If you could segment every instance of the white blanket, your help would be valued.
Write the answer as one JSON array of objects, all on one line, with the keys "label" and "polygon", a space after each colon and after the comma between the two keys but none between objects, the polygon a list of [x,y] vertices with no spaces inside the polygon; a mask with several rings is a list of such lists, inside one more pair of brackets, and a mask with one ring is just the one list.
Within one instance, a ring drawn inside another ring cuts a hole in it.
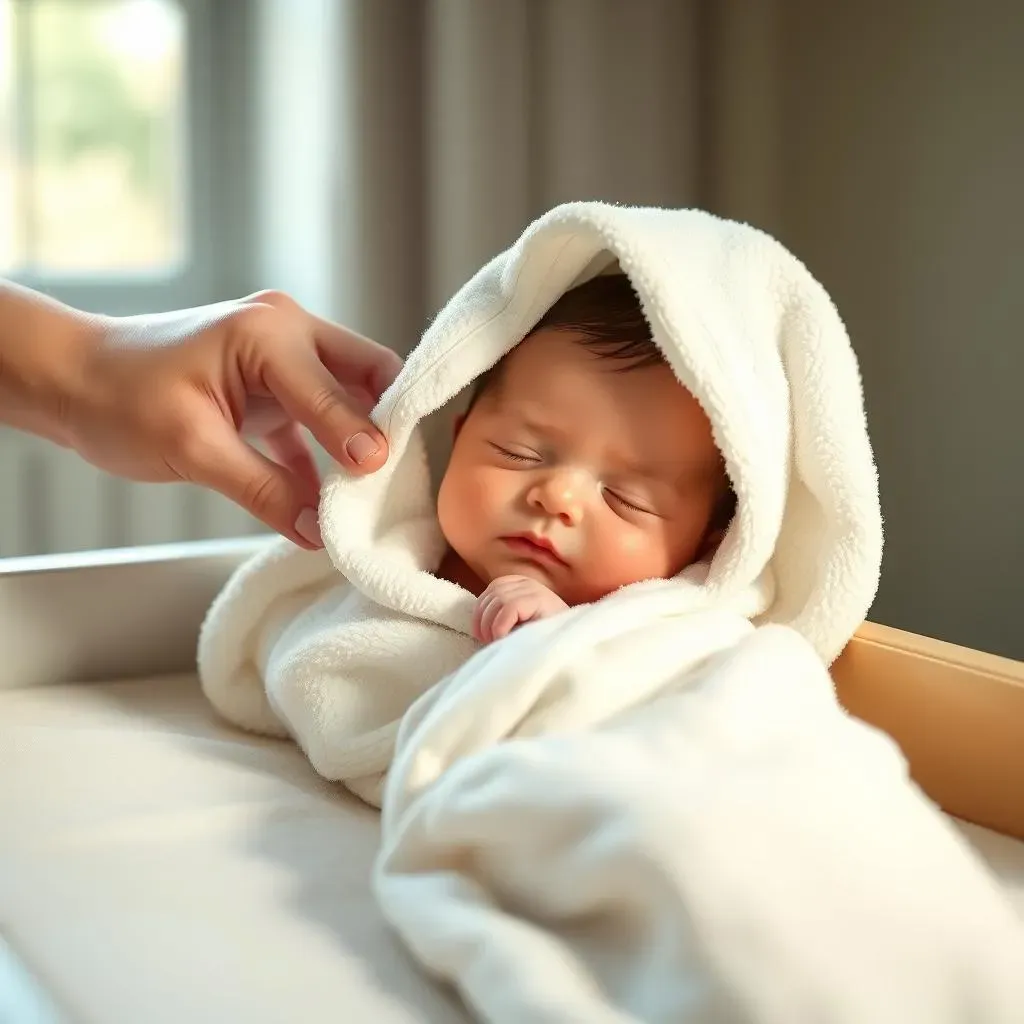
[{"label": "white blanket", "polygon": [[[319,772],[383,807],[384,842],[375,885],[383,909],[424,967],[455,983],[484,1019],[503,1021],[666,1020],[1008,1022],[1007,995],[1023,974],[1016,923],[983,872],[911,785],[892,747],[836,708],[825,669],[864,618],[878,584],[882,520],[856,362],[842,323],[826,293],[794,256],[761,232],[696,211],[635,210],[590,202],[549,212],[474,277],[440,313],[373,414],[393,451],[384,470],[358,481],[338,471],[325,483],[320,516],[327,552],[307,553],[281,542],[243,568],[214,603],[200,637],[199,668],[205,691],[222,714],[246,728],[295,738]],[[470,383],[516,345],[564,290],[610,268],[630,276],[656,340],[676,374],[706,408],[738,498],[737,516],[710,564],[691,567],[674,580],[642,582],[479,650],[470,635],[473,596],[433,574],[444,551],[426,453],[426,426],[458,409]],[[955,911],[929,905],[929,894],[950,889],[966,895]]]},{"label": "white blanket", "polygon": [[[455,982],[481,1019],[499,1022],[786,1024],[1005,1024],[1024,1020],[1024,930],[999,889],[958,834],[909,782],[902,756],[888,737],[846,716],[835,701],[828,674],[807,644],[786,626],[744,627],[735,617],[713,613],[654,623],[644,614],[620,633],[613,621],[627,606],[610,612],[534,624],[424,697],[407,716],[385,794],[383,847],[374,883],[388,918],[427,970]],[[569,671],[553,665],[546,651],[574,649],[586,640],[595,654]],[[676,653],[683,654],[674,672],[664,667]]]}]

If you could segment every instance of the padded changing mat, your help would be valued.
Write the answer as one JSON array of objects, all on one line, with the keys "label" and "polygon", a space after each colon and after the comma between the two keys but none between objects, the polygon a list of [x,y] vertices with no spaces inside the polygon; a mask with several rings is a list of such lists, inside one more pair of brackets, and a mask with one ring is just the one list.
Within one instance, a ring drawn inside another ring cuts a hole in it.
[{"label": "padded changing mat", "polygon": [[[425,978],[386,928],[367,885],[377,838],[377,814],[318,778],[294,746],[237,733],[215,721],[193,678],[0,691],[0,958],[0,984],[9,990],[0,1007],[3,1024],[56,1020],[102,1024],[269,1024],[349,1021],[400,1024],[467,1021],[459,1000]],[[32,1016],[28,988],[32,980],[56,1013]],[[10,995],[19,977],[24,992]]]},{"label": "padded changing mat", "polygon": [[[372,1021],[376,1024],[468,1021],[457,999],[422,975],[384,926],[367,885],[377,837],[377,814],[318,778],[295,747],[238,733],[216,722],[191,677],[0,692],[0,1020],[17,1024],[69,1021],[102,1024],[148,1024]],[[965,832],[1004,881],[1024,916],[1024,844],[965,825]]]}]

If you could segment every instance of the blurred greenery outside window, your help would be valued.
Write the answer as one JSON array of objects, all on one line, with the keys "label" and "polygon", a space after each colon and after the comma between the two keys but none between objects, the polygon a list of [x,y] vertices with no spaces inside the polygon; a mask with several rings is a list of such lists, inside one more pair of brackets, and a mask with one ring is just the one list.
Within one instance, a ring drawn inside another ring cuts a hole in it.
[{"label": "blurred greenery outside window", "polygon": [[[258,6],[245,0],[0,0],[0,277],[23,283],[79,308],[118,316],[203,305],[251,291],[258,225],[252,168],[258,131]],[[110,477],[64,449],[0,425],[0,558],[239,535],[254,532],[256,523],[226,499],[184,485],[135,484]]]},{"label": "blurred greenery outside window", "polygon": [[174,0],[0,0],[0,275],[32,280],[173,275],[189,257],[186,174],[186,40],[184,8]]}]

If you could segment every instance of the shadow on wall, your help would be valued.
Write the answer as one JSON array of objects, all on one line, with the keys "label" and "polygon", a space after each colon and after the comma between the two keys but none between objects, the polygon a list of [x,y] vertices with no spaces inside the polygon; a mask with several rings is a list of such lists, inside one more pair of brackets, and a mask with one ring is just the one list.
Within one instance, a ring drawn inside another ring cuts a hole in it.
[{"label": "shadow on wall", "polygon": [[860,358],[887,522],[887,547],[880,592],[871,615],[877,621],[1024,660],[1024,473],[1020,472],[1024,425],[1019,393],[1024,376],[1024,348],[1019,339],[1024,303],[1017,270],[1024,238],[1024,146],[1020,101],[1024,93],[1024,4],[990,3],[977,7],[912,0],[883,9],[877,4],[823,5],[804,0],[783,3],[781,72],[783,238],[823,281],[844,314]]}]

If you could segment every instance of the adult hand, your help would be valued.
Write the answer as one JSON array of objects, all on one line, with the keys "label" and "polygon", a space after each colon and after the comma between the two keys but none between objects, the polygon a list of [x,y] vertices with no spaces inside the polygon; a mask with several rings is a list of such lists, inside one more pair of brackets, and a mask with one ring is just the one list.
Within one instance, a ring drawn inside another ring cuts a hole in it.
[{"label": "adult hand", "polygon": [[[357,475],[378,470],[387,459],[387,442],[366,416],[403,365],[395,352],[309,313],[283,293],[263,292],[240,300],[165,314],[120,318],[93,318],[89,341],[81,349],[81,363],[61,394],[60,424],[66,443],[95,465],[114,474],[141,481],[188,481],[222,493],[274,529],[307,549],[321,546],[317,515],[320,482],[314,459],[299,428],[304,425],[336,462]],[[244,436],[263,442],[265,454],[245,441]]]}]

